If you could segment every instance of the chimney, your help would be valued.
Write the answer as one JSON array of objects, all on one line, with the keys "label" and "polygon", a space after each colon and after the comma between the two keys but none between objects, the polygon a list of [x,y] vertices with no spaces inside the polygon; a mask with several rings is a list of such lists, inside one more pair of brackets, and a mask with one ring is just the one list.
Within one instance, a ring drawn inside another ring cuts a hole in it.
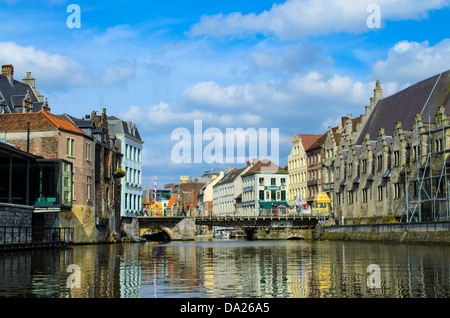
[{"label": "chimney", "polygon": [[11,85],[13,85],[13,80],[14,68],[12,64],[8,64],[6,65],[2,65],[1,72],[2,75],[7,77]]},{"label": "chimney", "polygon": [[31,85],[30,86],[34,91],[35,87],[35,80],[32,76],[31,78],[31,72],[27,72],[27,76],[24,78],[23,78],[22,82],[25,84]]},{"label": "chimney", "polygon": [[148,185],[146,188],[146,201],[149,202],[150,202],[150,188]]}]

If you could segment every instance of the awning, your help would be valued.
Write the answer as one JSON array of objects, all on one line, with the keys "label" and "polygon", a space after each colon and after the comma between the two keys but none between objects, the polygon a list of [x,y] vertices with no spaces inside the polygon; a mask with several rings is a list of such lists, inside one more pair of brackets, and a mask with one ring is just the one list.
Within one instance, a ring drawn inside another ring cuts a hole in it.
[{"label": "awning", "polygon": [[329,203],[331,202],[328,196],[325,192],[320,192],[322,193],[319,193],[316,201],[318,202],[316,203]]},{"label": "awning", "polygon": [[266,209],[277,207],[283,207],[290,208],[289,204],[285,201],[259,201],[259,205],[263,208],[268,208]]}]

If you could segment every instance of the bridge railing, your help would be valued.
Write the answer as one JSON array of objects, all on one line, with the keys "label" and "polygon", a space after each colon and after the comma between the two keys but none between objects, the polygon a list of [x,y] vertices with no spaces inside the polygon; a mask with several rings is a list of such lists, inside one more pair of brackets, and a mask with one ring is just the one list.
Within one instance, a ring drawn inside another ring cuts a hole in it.
[{"label": "bridge railing", "polygon": [[244,214],[239,210],[218,213],[213,211],[200,211],[196,209],[186,211],[177,209],[166,209],[166,211],[149,211],[145,213],[141,216],[148,217],[195,217],[204,219],[213,218],[249,218],[262,217],[291,218],[313,218],[324,219],[326,216],[314,210],[299,210],[292,208],[261,208],[249,214]]},{"label": "bridge railing", "polygon": [[301,210],[282,208],[283,209],[275,208],[269,208],[267,209],[259,209],[258,211],[248,214],[239,213],[236,211],[225,213],[216,213],[205,215],[199,215],[200,217],[205,218],[251,218],[256,218],[254,217],[263,218],[269,217],[272,218],[318,218],[319,214],[315,211]]}]

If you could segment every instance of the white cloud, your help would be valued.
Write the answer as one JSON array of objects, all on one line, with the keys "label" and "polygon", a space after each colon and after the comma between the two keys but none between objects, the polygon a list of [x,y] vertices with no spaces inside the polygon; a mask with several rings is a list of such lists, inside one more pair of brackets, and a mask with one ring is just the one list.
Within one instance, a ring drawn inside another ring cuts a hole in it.
[{"label": "white cloud", "polygon": [[101,81],[103,85],[122,84],[130,79],[135,76],[135,71],[134,67],[108,66],[105,70],[101,77]]},{"label": "white cloud", "polygon": [[325,56],[322,52],[322,48],[307,41],[303,41],[298,43],[288,45],[280,50],[276,46],[276,48],[265,45],[258,45],[257,50],[250,53],[247,59],[250,65],[248,72],[252,74],[258,71],[266,71],[274,75],[283,75],[291,73],[295,73],[304,72],[313,69],[330,67],[334,62],[330,56]]},{"label": "white cloud", "polygon": [[430,46],[428,41],[420,43],[412,41],[400,41],[392,48],[389,51],[386,59],[377,61],[373,67],[375,75],[379,77],[411,84],[447,70],[450,68],[450,39],[445,39],[433,46]]},{"label": "white cloud", "polygon": [[428,10],[439,9],[450,4],[448,0],[413,1],[403,0],[365,0],[361,1],[347,0],[288,0],[281,4],[274,4],[270,10],[258,14],[252,13],[244,15],[238,12],[226,15],[220,14],[202,16],[200,22],[191,27],[189,34],[193,36],[206,35],[215,37],[232,36],[246,36],[251,34],[260,33],[267,35],[274,35],[283,40],[291,40],[310,35],[325,35],[337,32],[363,32],[368,30],[367,21],[372,12],[367,12],[368,5],[375,3],[379,5],[382,20],[420,19],[427,17]]},{"label": "white cloud", "polygon": [[124,120],[129,120],[134,121],[141,125],[141,130],[147,132],[155,132],[168,134],[172,130],[179,127],[185,127],[189,129],[193,124],[195,120],[202,120],[205,127],[234,127],[237,125],[257,125],[260,121],[260,116],[246,112],[233,115],[221,112],[214,112],[211,110],[204,110],[187,107],[179,107],[174,103],[170,105],[164,102],[160,102],[160,104],[149,106],[140,106],[134,105],[130,106],[124,111],[119,113],[119,117]]},{"label": "white cloud", "polygon": [[82,85],[86,85],[89,79],[84,72],[84,66],[72,58],[65,56],[56,54],[52,54],[39,50],[32,46],[25,47],[12,42],[0,42],[0,62],[3,64],[13,64],[15,69],[15,74],[25,76],[27,71],[32,71],[32,75],[38,80],[37,85],[47,85],[47,87],[67,87],[71,85],[77,86]]},{"label": "white cloud", "polygon": [[190,128],[195,120],[203,120],[205,127],[231,128],[244,127],[267,128],[280,128],[284,134],[288,130],[296,129],[300,125],[304,131],[317,130],[324,127],[316,127],[317,120],[322,121],[326,118],[338,118],[348,112],[353,112],[355,117],[365,112],[364,106],[369,104],[369,98],[373,96],[374,81],[364,83],[347,76],[342,76],[335,74],[328,76],[316,71],[301,76],[297,75],[285,81],[269,81],[258,83],[250,83],[222,86],[215,82],[201,82],[186,89],[177,100],[171,103],[162,102],[150,106],[140,105],[135,105],[118,114],[121,119],[137,121],[146,132],[168,133],[175,128],[180,127]]}]

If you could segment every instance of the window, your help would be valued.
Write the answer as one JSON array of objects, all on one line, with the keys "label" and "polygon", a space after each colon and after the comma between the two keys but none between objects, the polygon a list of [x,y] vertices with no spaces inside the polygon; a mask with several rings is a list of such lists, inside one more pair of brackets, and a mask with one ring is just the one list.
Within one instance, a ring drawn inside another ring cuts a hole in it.
[{"label": "window", "polygon": [[353,204],[354,200],[354,194],[353,196],[354,192],[351,190],[349,191],[348,192],[348,202],[349,204]]},{"label": "window", "polygon": [[363,203],[367,203],[368,197],[368,189],[362,189],[362,201]]},{"label": "window", "polygon": [[362,162],[362,168],[361,168],[362,170],[362,174],[366,174],[367,172],[367,159],[363,159]]},{"label": "window", "polygon": [[86,143],[86,160],[89,161],[90,159],[90,143]]},{"label": "window", "polygon": [[72,138],[67,138],[67,156],[70,157],[74,157],[74,139]]},{"label": "window", "polygon": [[382,155],[378,155],[380,156],[377,156],[377,169],[379,172],[382,168]]},{"label": "window", "polygon": [[442,143],[442,139],[438,139],[436,140],[435,141],[435,151],[438,152],[443,150]]},{"label": "window", "polygon": [[286,179],[285,178],[281,178],[281,186],[285,186],[286,184]]},{"label": "window", "polygon": [[398,151],[394,151],[394,165],[395,167],[399,166],[400,162],[400,152]]},{"label": "window", "polygon": [[264,186],[264,178],[259,178],[259,184],[260,186]]},{"label": "window", "polygon": [[284,201],[286,200],[286,191],[281,191],[281,200]]},{"label": "window", "polygon": [[259,191],[259,200],[264,201],[264,191]]},{"label": "window", "polygon": [[276,185],[276,178],[271,178],[271,185],[274,186]]},{"label": "window", "polygon": [[378,201],[382,201],[383,199],[383,188],[382,186],[378,186],[377,191],[378,197]]},{"label": "window", "polygon": [[394,186],[394,199],[396,199],[400,198],[401,193],[400,190],[401,192],[401,187],[400,183],[395,183]]},{"label": "window", "polygon": [[87,178],[87,201],[90,201],[91,199],[91,191],[92,181],[92,177],[88,175]]}]

